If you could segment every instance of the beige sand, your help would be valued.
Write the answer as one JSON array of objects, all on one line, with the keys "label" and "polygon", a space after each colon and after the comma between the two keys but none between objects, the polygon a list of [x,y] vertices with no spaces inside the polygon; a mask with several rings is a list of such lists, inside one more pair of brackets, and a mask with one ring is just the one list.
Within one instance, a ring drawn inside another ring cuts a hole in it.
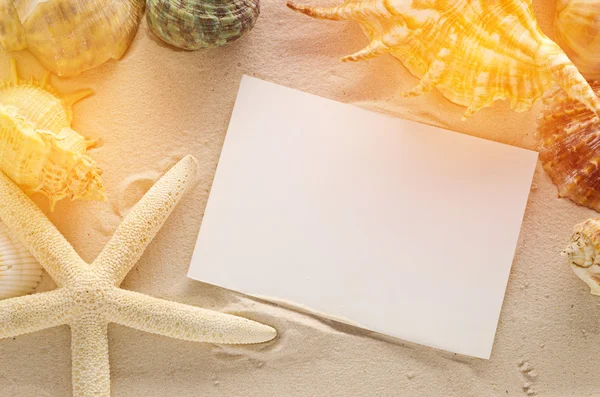
[{"label": "beige sand", "polygon": [[[101,250],[127,210],[163,171],[188,152],[198,157],[202,169],[197,187],[186,196],[125,282],[125,288],[204,307],[240,314],[276,326],[281,336],[271,344],[249,347],[227,347],[171,340],[118,326],[109,328],[113,396],[461,396],[600,396],[600,336],[599,332],[600,298],[589,295],[586,286],[574,276],[558,253],[566,245],[572,225],[597,214],[556,197],[556,189],[538,166],[510,279],[491,361],[468,358],[395,340],[284,307],[256,300],[185,278],[242,73],[329,98],[490,139],[532,149],[538,108],[523,114],[512,113],[504,102],[479,112],[467,122],[459,121],[464,108],[448,103],[437,91],[409,101],[393,96],[418,82],[390,55],[359,64],[341,63],[338,58],[363,47],[367,41],[357,24],[314,21],[289,11],[282,0],[263,0],[261,18],[249,36],[227,48],[195,52],[175,51],[154,40],[144,22],[129,53],[122,61],[109,63],[75,78],[58,81],[62,90],[91,86],[97,94],[76,106],[74,128],[88,135],[101,137],[106,144],[93,154],[103,169],[109,200],[105,203],[60,203],[51,218],[86,260],[92,260]],[[69,330],[62,327],[0,342],[0,396],[69,396],[71,391]],[[554,0],[533,1],[544,32],[551,33]],[[26,76],[40,72],[39,64],[27,53],[18,53],[22,72]],[[0,55],[0,77],[8,77],[8,57]],[[51,279],[45,278],[40,290],[54,288]],[[39,198],[40,205],[47,210],[47,203]]]}]

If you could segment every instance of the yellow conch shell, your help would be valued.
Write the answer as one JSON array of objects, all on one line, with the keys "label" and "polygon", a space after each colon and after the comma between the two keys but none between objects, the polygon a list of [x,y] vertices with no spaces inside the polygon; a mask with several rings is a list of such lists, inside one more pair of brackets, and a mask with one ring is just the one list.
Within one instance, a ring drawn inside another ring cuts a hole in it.
[{"label": "yellow conch shell", "polygon": [[463,117],[468,117],[481,108],[489,106],[497,99],[509,99],[511,107],[517,111],[526,111],[555,81],[572,97],[580,101],[596,113],[600,110],[600,102],[585,80],[557,44],[544,35],[537,24],[529,0],[498,0],[492,1],[450,0],[348,0],[343,5],[331,8],[310,7],[288,2],[288,7],[315,18],[333,20],[352,20],[359,23],[371,42],[366,48],[341,60],[348,61],[368,59],[388,52],[401,61],[411,73],[421,78],[419,85],[402,95],[413,96],[438,88],[446,98],[455,103],[469,107]]},{"label": "yellow conch shell", "polygon": [[589,79],[600,79],[600,0],[559,0],[557,4],[556,15],[554,22],[554,29],[557,42],[581,72],[585,76]]},{"label": "yellow conch shell", "polygon": [[145,5],[145,0],[0,0],[0,49],[11,51],[27,48],[49,70],[61,76],[73,76],[104,63],[112,58],[119,59],[123,56],[135,36]]},{"label": "yellow conch shell", "polygon": [[49,83],[49,73],[39,82],[31,80],[26,81],[19,79],[14,59],[12,65],[11,81],[0,81],[0,170],[4,173],[28,193],[40,192],[49,198],[52,211],[56,202],[66,197],[99,200],[104,200],[103,188],[100,177],[101,171],[87,153],[87,149],[95,143],[88,140],[70,128],[72,117],[72,105],[77,101],[91,94],[91,90],[83,90],[61,97]]}]

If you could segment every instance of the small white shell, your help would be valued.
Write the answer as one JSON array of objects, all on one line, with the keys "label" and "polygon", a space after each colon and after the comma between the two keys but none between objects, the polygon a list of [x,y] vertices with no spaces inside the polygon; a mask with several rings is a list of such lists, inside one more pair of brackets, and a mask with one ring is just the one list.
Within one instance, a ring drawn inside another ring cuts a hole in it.
[{"label": "small white shell", "polygon": [[567,257],[569,264],[576,275],[590,287],[590,294],[600,296],[600,217],[593,219],[589,219],[575,226],[571,240],[569,244],[562,254]]},{"label": "small white shell", "polygon": [[9,298],[28,294],[34,291],[41,279],[43,269],[35,259],[23,245],[12,237],[10,235],[4,224],[0,223],[0,299]]}]

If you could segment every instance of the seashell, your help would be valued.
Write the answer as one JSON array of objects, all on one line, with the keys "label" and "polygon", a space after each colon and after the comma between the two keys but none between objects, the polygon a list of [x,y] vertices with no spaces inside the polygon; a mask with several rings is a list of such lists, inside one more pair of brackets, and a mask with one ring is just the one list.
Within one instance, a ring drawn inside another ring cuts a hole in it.
[{"label": "seashell", "polygon": [[39,283],[43,274],[43,270],[41,266],[23,245],[10,235],[5,225],[0,222],[0,299],[4,299],[32,293]]},{"label": "seashell", "polygon": [[410,72],[422,79],[418,85],[402,96],[416,96],[436,88],[450,101],[467,107],[463,120],[480,109],[489,106],[497,99],[509,99],[511,108],[517,111],[526,111],[556,82],[572,97],[582,102],[596,113],[600,110],[600,102],[585,80],[557,44],[544,35],[536,22],[530,1],[521,0],[470,1],[464,0],[348,0],[340,6],[329,8],[311,7],[288,2],[289,8],[318,19],[337,20],[352,20],[358,22],[370,40],[370,45],[354,54],[342,58],[343,62],[369,59],[388,52],[399,59]]},{"label": "seashell", "polygon": [[152,31],[163,41],[173,46],[184,49],[193,50],[222,46],[237,40],[252,29],[259,15],[259,0],[148,0],[147,21]]},{"label": "seashell", "polygon": [[[600,212],[600,170],[598,166],[600,162],[600,123],[597,116],[588,109],[581,103],[569,97],[563,92],[554,96],[539,122],[538,130],[540,159],[547,173],[557,187],[559,196],[568,198],[578,204]],[[600,82],[592,82],[591,86],[594,91],[600,94]]]},{"label": "seashell", "polygon": [[569,244],[566,249],[561,254],[567,257],[570,265],[575,274],[589,286],[591,294],[600,296],[600,217],[593,219],[589,219],[575,226],[574,231]]},{"label": "seashell", "polygon": [[74,103],[92,94],[91,90],[83,90],[67,95],[60,96],[49,83],[49,73],[39,82],[32,79],[27,81],[21,80],[17,73],[16,62],[12,60],[12,75],[10,81],[0,81],[0,168],[3,172],[28,193],[40,192],[49,198],[52,211],[56,202],[66,197],[99,200],[104,200],[103,188],[100,177],[101,171],[87,153],[87,149],[96,142],[85,138],[70,128],[72,117],[72,107]]},{"label": "seashell", "polygon": [[21,23],[17,12],[11,0],[0,0],[0,26],[0,49],[17,50],[21,50],[27,47],[27,44],[25,36],[25,30]]},{"label": "seashell", "polygon": [[600,79],[600,18],[597,17],[600,13],[600,0],[559,0],[557,4],[556,15],[554,22],[554,30],[557,42],[577,67],[581,73],[589,79]]},{"label": "seashell", "polygon": [[47,69],[61,76],[73,76],[104,63],[112,58],[120,60],[133,40],[143,13],[145,4],[144,0],[0,0],[0,47],[8,51],[28,48]]}]

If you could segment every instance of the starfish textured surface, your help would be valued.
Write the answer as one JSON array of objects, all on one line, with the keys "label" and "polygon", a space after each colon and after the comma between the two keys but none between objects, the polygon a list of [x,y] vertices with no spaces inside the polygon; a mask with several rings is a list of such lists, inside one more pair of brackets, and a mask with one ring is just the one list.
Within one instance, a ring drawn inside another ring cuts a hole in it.
[{"label": "starfish textured surface", "polygon": [[14,235],[20,239],[57,283],[58,288],[53,291],[0,301],[0,338],[6,338],[65,324],[71,327],[73,395],[80,396],[110,396],[110,377],[108,351],[107,324],[111,322],[148,332],[191,341],[231,344],[246,344],[266,342],[275,338],[277,332],[273,328],[244,318],[159,299],[122,289],[118,287],[165,221],[195,177],[197,165],[193,157],[187,156],[163,176],[146,194],[125,218],[105,248],[91,265],[84,262],[57,229],[41,211],[10,179],[0,172],[0,219]]}]

